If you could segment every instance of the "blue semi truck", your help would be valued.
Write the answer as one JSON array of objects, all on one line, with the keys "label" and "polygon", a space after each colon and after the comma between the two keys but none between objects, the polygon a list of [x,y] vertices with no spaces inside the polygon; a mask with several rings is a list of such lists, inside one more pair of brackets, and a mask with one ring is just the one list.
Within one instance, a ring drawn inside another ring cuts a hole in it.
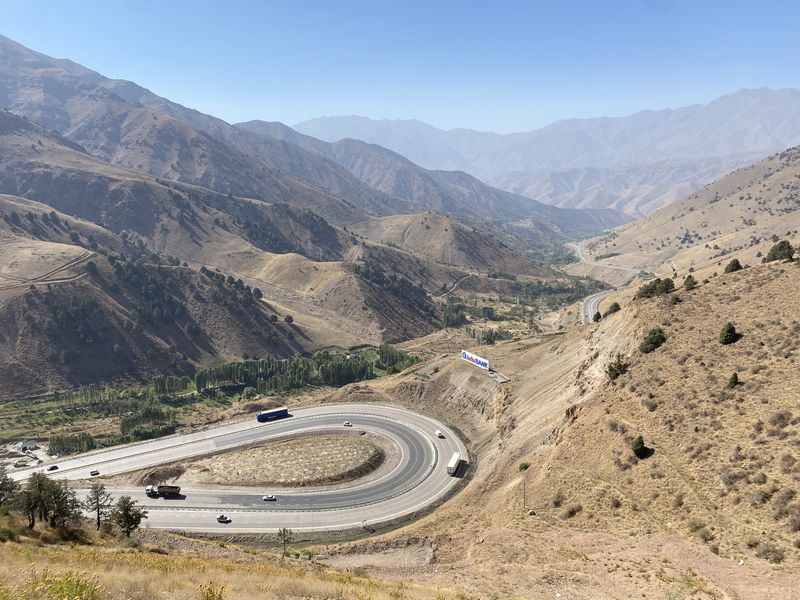
[{"label": "blue semi truck", "polygon": [[256,416],[258,422],[267,422],[279,419],[289,417],[288,407],[284,406],[277,408],[258,412]]}]

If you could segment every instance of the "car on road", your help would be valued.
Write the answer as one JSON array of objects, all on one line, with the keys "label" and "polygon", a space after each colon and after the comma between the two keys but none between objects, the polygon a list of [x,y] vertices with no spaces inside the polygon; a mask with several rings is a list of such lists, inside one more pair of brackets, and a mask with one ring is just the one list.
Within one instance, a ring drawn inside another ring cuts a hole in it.
[{"label": "car on road", "polygon": [[90,476],[95,477],[93,476],[97,476],[100,474],[99,470],[93,470],[90,472]]},{"label": "car on road", "polygon": [[343,424],[344,427],[352,427],[352,423],[349,421],[345,421]]},{"label": "car on road", "polygon": [[58,465],[52,465],[47,468],[48,473],[59,469]]},{"label": "car on road", "polygon": [[276,501],[277,499],[277,497],[275,495],[270,494],[262,496],[262,500],[265,501]]},{"label": "car on road", "polygon": [[442,431],[437,429],[434,433],[437,438],[444,439],[445,437],[444,433]]},{"label": "car on road", "polygon": [[216,519],[218,523],[222,523],[225,524],[231,523],[231,518],[224,514],[219,514]]}]

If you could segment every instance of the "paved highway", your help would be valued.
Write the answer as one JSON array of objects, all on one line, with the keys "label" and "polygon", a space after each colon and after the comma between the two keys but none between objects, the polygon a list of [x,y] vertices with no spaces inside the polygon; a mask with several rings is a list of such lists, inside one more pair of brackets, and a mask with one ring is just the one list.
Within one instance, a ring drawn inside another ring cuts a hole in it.
[{"label": "paved highway", "polygon": [[[116,474],[289,437],[340,430],[356,434],[363,431],[386,438],[395,448],[399,459],[389,472],[377,478],[321,491],[279,491],[268,489],[182,489],[182,499],[148,498],[142,488],[110,488],[115,496],[130,495],[149,510],[146,527],[188,530],[245,533],[271,532],[280,527],[309,531],[370,527],[409,515],[435,502],[450,492],[460,479],[447,474],[446,466],[454,452],[460,452],[464,459],[468,458],[467,449],[454,432],[438,421],[401,408],[379,405],[348,404],[323,406],[294,410],[289,418],[267,423],[258,423],[255,419],[192,433],[98,451],[55,462],[60,468],[47,474],[55,479],[88,479],[92,470],[100,471],[101,476]],[[11,473],[16,480],[25,480],[32,472],[47,469],[45,465]],[[223,512],[233,520],[228,524],[217,523],[216,515]],[[278,496],[277,502],[263,502],[261,496],[273,492]],[[434,433],[438,429],[445,433],[444,439],[437,438]],[[352,428],[342,428],[343,421],[352,421]]]}]

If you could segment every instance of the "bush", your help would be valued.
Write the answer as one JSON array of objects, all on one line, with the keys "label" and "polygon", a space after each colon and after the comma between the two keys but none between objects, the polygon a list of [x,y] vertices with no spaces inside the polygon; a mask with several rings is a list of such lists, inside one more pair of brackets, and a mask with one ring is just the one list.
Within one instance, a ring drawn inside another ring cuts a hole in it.
[{"label": "bush", "polygon": [[568,507],[562,514],[562,519],[568,519],[572,518],[581,512],[583,509],[581,504],[573,504]]},{"label": "bush", "polygon": [[684,279],[683,286],[685,290],[689,291],[693,289],[697,286],[697,282],[695,278],[690,274]]},{"label": "bush", "polygon": [[523,472],[527,470],[530,466],[531,465],[527,462],[523,462],[521,463],[520,463],[518,468],[519,472]]},{"label": "bush", "polygon": [[622,309],[621,308],[618,302],[613,302],[602,316],[606,317],[611,314],[618,312]]},{"label": "bush", "polygon": [[785,553],[783,549],[769,542],[761,542],[756,549],[756,555],[760,558],[764,559],[772,563],[779,563],[783,561]]},{"label": "bush", "polygon": [[731,389],[735,388],[740,383],[739,380],[738,375],[737,373],[733,373],[730,378],[728,384],[728,388]]},{"label": "bush", "polygon": [[13,542],[17,540],[17,534],[12,530],[4,527],[0,527],[0,543],[9,542]]},{"label": "bush", "polygon": [[646,446],[642,435],[638,435],[631,444],[631,448],[635,456],[640,459],[645,459],[653,454],[653,449],[649,448]]},{"label": "bush", "polygon": [[723,327],[720,333],[719,340],[721,344],[726,345],[734,343],[741,337],[737,332],[734,325],[730,321],[723,326]]},{"label": "bush", "polygon": [[601,313],[599,311],[595,313],[592,319],[592,321],[596,323],[600,321],[602,317]]},{"label": "bush", "polygon": [[673,280],[670,278],[660,279],[662,278],[657,278],[652,281],[640,287],[636,293],[635,298],[649,298],[670,293],[674,291],[675,288]]},{"label": "bush", "polygon": [[727,264],[724,270],[724,273],[730,273],[742,270],[743,268],[739,260],[734,258]]},{"label": "bush", "polygon": [[795,251],[791,244],[787,241],[783,240],[775,244],[770,250],[767,256],[761,261],[765,263],[781,260],[792,261]]},{"label": "bush", "polygon": [[617,354],[614,360],[606,367],[606,372],[610,380],[613,381],[628,371],[629,364],[622,358],[621,354]]},{"label": "bush", "polygon": [[664,332],[661,328],[656,328],[649,331],[645,338],[640,344],[639,348],[642,353],[650,353],[662,345],[667,339],[667,338]]}]

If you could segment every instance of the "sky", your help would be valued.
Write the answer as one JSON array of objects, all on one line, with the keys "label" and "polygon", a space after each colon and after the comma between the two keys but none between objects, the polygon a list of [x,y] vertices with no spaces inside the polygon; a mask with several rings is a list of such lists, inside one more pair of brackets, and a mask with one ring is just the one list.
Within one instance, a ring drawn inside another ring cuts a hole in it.
[{"label": "sky", "polygon": [[418,119],[445,129],[458,127],[503,132],[530,130],[562,118],[620,116],[638,111],[704,103],[746,87],[800,88],[800,2],[688,0],[541,1],[425,0],[297,0],[293,1],[195,0],[0,0],[0,33],[49,56],[68,58],[110,77],[128,79],[170,99],[233,122],[255,119],[293,123],[320,116],[357,114],[373,118]]}]

